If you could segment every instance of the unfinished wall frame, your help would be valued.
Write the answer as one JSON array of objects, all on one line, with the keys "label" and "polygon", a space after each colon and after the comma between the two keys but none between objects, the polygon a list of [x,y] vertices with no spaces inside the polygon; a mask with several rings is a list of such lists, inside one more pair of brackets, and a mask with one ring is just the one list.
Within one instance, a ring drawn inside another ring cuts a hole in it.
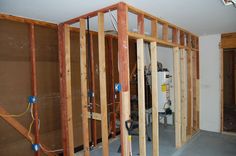
[{"label": "unfinished wall frame", "polygon": [[[12,127],[27,140],[31,144],[37,144],[40,146],[38,151],[34,152],[34,155],[38,156],[42,154],[43,154],[50,156],[54,156],[58,154],[54,153],[55,150],[50,149],[40,141],[39,125],[40,123],[38,104],[35,103],[32,107],[32,113],[34,118],[33,122],[34,126],[34,131],[33,133],[29,131],[28,127],[24,127],[16,118],[13,117],[16,116],[11,114],[1,106],[0,107],[0,117],[8,124]],[[0,12],[0,20],[5,20],[18,22],[27,24],[29,28],[28,27],[29,34],[28,39],[29,37],[29,44],[30,68],[31,90],[31,96],[35,96],[37,99],[38,93],[37,95],[38,90],[37,83],[37,62],[36,53],[37,51],[36,46],[36,42],[35,27],[37,26],[41,26],[50,28],[57,29],[57,25],[55,24],[42,21],[40,21],[24,18],[10,15],[2,14]]]},{"label": "unfinished wall frame", "polygon": [[[186,95],[188,91],[186,86],[188,82],[196,83],[196,76],[190,77],[191,81],[187,80],[186,76],[181,78],[181,66],[187,70],[190,75],[199,73],[196,68],[190,70],[187,66],[186,61],[181,63],[181,53],[186,50],[188,53],[193,53],[198,54],[198,37],[190,32],[187,31],[170,23],[131,6],[122,2],[110,6],[69,20],[60,25],[64,27],[79,22],[81,31],[80,38],[80,49],[81,47],[80,56],[85,59],[81,60],[81,80],[85,84],[81,87],[82,95],[82,101],[81,103],[83,111],[84,155],[89,156],[89,142],[87,109],[88,101],[87,103],[86,74],[86,36],[85,19],[98,16],[98,27],[99,49],[99,60],[100,90],[102,89],[104,94],[100,94],[100,103],[102,107],[101,115],[102,121],[103,156],[109,156],[107,117],[107,105],[106,92],[103,91],[106,87],[105,65],[102,61],[105,59],[104,36],[104,14],[110,11],[117,10],[118,30],[118,55],[119,77],[119,81],[122,87],[120,94],[120,128],[121,156],[129,156],[128,139],[128,134],[125,125],[125,121],[130,119],[130,83],[129,60],[128,40],[133,39],[137,40],[138,52],[138,78],[140,82],[138,87],[140,106],[138,107],[143,108],[144,103],[143,96],[145,98],[143,82],[143,43],[146,42],[151,44],[151,56],[152,72],[155,73],[157,72],[156,62],[157,58],[157,45],[173,48],[174,57],[175,73],[174,77],[175,81],[175,100],[176,106],[175,110],[176,146],[178,148],[188,140],[186,137],[188,132],[187,127],[194,127],[191,125],[187,125],[192,122],[187,122],[187,114],[191,114],[197,110],[187,109],[187,105],[193,105],[192,98],[200,98],[195,95],[190,97],[188,101]],[[62,126],[63,134],[67,136],[66,141],[63,140],[64,154],[69,155],[74,152],[72,148],[70,148],[73,142],[73,136],[67,130],[72,128],[71,121],[66,119],[72,115],[70,111],[62,111],[62,121],[66,122]],[[63,38],[68,38],[68,33],[67,36],[61,37],[66,34],[59,30],[59,36],[61,36],[59,43],[60,53],[59,52],[62,75],[69,74],[68,70],[64,69],[67,64],[70,64],[70,60],[64,59],[65,52],[63,50],[64,48],[69,45]],[[152,108],[153,112],[153,129],[158,130],[153,133],[153,156],[159,156],[158,117],[158,107],[156,106]],[[144,156],[146,155],[145,144],[145,120],[143,121],[145,113],[145,109],[140,109],[139,112],[140,117],[139,122],[141,123],[140,134],[140,154]],[[61,76],[61,95],[68,95],[61,97],[61,101],[62,108],[67,108],[71,103],[67,100],[71,98],[68,90],[70,83],[65,83],[67,76]],[[137,15],[138,25],[138,32],[130,32],[128,29],[128,11],[136,15]],[[147,19],[151,21],[151,35],[144,35],[144,20]],[[164,26],[162,32],[162,39],[158,39],[158,31],[157,24],[160,23]],[[152,95],[156,95],[153,99],[153,103],[157,102],[158,93],[156,88],[152,86]],[[153,85],[157,85],[157,74],[152,74],[152,81]],[[172,32],[172,39],[168,40],[169,27]],[[184,118],[181,113],[182,106],[186,111]],[[184,91],[186,94],[181,98],[180,91]],[[185,101],[183,106],[181,100],[181,99]],[[188,62],[193,63],[188,58]],[[69,49],[66,53],[69,55]],[[196,60],[195,63],[195,67],[197,67]],[[196,122],[196,126],[200,123]]]}]

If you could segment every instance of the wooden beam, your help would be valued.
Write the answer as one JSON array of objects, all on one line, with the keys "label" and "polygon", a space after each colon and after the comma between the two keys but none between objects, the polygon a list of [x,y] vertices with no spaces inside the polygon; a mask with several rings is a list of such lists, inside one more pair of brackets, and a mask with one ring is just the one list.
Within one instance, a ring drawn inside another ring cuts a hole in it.
[{"label": "wooden beam", "polygon": [[62,140],[64,151],[64,155],[70,156],[74,155],[74,151],[73,130],[72,110],[71,83],[71,70],[70,63],[71,65],[70,58],[70,35],[69,26],[67,25],[59,25],[59,55],[60,75],[60,87],[61,107],[61,116],[62,136]]},{"label": "wooden beam", "polygon": [[138,103],[139,121],[139,154],[143,156],[146,156],[146,135],[145,112],[145,92],[144,71],[144,43],[143,39],[138,39],[137,42],[137,62],[138,80]]},{"label": "wooden beam", "polygon": [[162,37],[164,41],[168,42],[168,24],[164,23],[166,24],[163,24],[162,33]]},{"label": "wooden beam", "polygon": [[[32,94],[33,96],[37,96],[37,87],[36,70],[36,59],[35,42],[35,35],[34,24],[30,24],[30,47],[31,65],[31,74],[32,90]],[[40,143],[39,138],[39,121],[38,108],[38,104],[33,104],[33,115],[35,119],[34,122],[34,127],[35,135],[34,144],[38,144]],[[35,152],[35,156],[40,156],[40,150],[36,151]]]},{"label": "wooden beam", "polygon": [[172,30],[172,41],[174,44],[178,44],[178,29],[174,28]]},{"label": "wooden beam", "polygon": [[151,42],[151,61],[152,85],[152,140],[153,146],[152,150],[153,156],[159,156],[159,126],[158,103],[158,85],[157,68],[157,49],[156,42]]},{"label": "wooden beam", "polygon": [[101,114],[93,112],[92,114],[88,113],[88,118],[92,119],[91,118],[94,120],[98,120],[101,121],[102,119]]},{"label": "wooden beam", "polygon": [[175,28],[182,31],[187,34],[190,34],[194,36],[198,36],[184,29],[179,27],[164,20],[160,18],[158,18],[146,12],[132,6],[128,4],[126,4],[128,7],[128,11],[138,15],[139,14],[143,14],[145,18],[149,19],[150,20],[156,19],[159,23],[166,24],[168,24],[170,27]]},{"label": "wooden beam", "polygon": [[225,33],[227,34],[222,34],[221,37],[221,48],[236,48],[236,33]]},{"label": "wooden beam", "polygon": [[158,40],[158,34],[157,36],[158,33],[157,20],[155,19],[151,21],[151,35],[153,38],[157,38]]},{"label": "wooden beam", "polygon": [[[115,3],[117,4],[114,4],[110,6],[105,7],[101,9],[99,9],[95,11],[88,13],[72,19],[66,21],[63,23],[71,25],[80,21],[80,19],[86,19],[87,17],[91,18],[98,15],[99,11],[101,13],[105,13],[111,11],[116,10],[119,3]],[[122,3],[124,2],[119,2]]]},{"label": "wooden beam", "polygon": [[193,98],[192,93],[192,82],[193,84],[192,77],[192,52],[189,50],[188,49],[187,56],[187,66],[188,82],[188,109],[187,113],[188,111],[187,116],[188,116],[187,125],[187,133],[190,137],[192,134],[192,109],[193,101],[192,96]]},{"label": "wooden beam", "polygon": [[[12,117],[1,116],[1,114],[9,115],[9,114],[4,108],[0,106],[0,117],[4,120],[18,132],[24,137],[31,143],[32,143],[31,137],[32,138],[36,137],[31,133],[30,132],[28,136],[28,130],[29,129],[27,129],[23,126],[15,119]],[[52,153],[48,153],[43,150],[42,150],[46,155],[51,156],[56,156],[56,154]],[[50,149],[49,149],[44,145],[41,143],[40,144],[48,151],[50,151]]]},{"label": "wooden beam", "polygon": [[138,24],[137,29],[138,27],[138,32],[143,35],[144,35],[144,30],[145,32],[144,25],[144,15],[142,14],[138,14],[138,20],[137,18],[138,23],[137,21]]},{"label": "wooden beam", "polygon": [[[92,107],[92,111],[95,112],[96,112],[96,106],[95,89],[96,89],[95,84],[96,84],[95,81],[95,71],[94,58],[94,54],[93,47],[94,49],[93,40],[93,33],[89,32],[91,33],[87,35],[90,35],[89,40],[90,38],[90,51],[89,49],[90,55],[89,53],[90,57],[90,76],[91,80],[89,81],[90,85],[91,88],[90,88],[94,94],[94,95],[91,99]],[[92,137],[93,145],[96,146],[97,144],[97,122],[96,120],[92,120],[91,127],[93,129],[92,131],[92,135],[91,133]]]},{"label": "wooden beam", "polygon": [[98,40],[99,58],[99,75],[100,93],[100,97],[101,111],[101,115],[102,121],[101,119],[102,129],[102,136],[103,156],[109,156],[109,146],[108,137],[107,112],[107,101],[106,82],[106,70],[105,51],[105,44],[104,25],[104,14],[100,12],[98,14]]},{"label": "wooden beam", "polygon": [[110,78],[110,86],[111,86],[109,90],[110,95],[109,99],[112,104],[112,112],[111,125],[112,137],[115,138],[116,136],[116,108],[115,99],[115,95],[114,84],[115,86],[114,79],[114,59],[113,52],[114,54],[113,47],[113,39],[112,37],[108,37],[108,51],[109,65],[108,70],[109,68],[109,73],[111,77]]},{"label": "wooden beam", "polygon": [[0,14],[0,19],[3,20],[7,20],[19,22],[24,23],[43,26],[50,28],[57,29],[58,25],[57,27],[57,24],[47,22],[36,20],[31,19],[27,18],[21,17],[10,15],[5,14],[1,13]]},{"label": "wooden beam", "polygon": [[130,119],[130,93],[129,64],[128,42],[128,15],[127,13],[128,9],[126,4],[124,3],[119,3],[117,12],[118,16],[118,59],[119,81],[122,87],[121,93],[120,96],[121,101],[120,102],[120,127],[121,133],[120,137],[121,145],[121,156],[125,156],[129,155],[128,144],[128,133],[125,126],[125,121]]},{"label": "wooden beam", "polygon": [[184,33],[183,31],[180,31],[180,37],[179,35],[180,39],[180,45],[185,46]]},{"label": "wooden beam", "polygon": [[175,134],[176,148],[180,148],[182,145],[181,124],[181,92],[181,88],[180,83],[181,85],[180,78],[180,54],[179,49],[180,48],[177,47],[173,48],[174,60],[174,86],[175,102]]},{"label": "wooden beam", "polygon": [[196,52],[192,52],[192,80],[193,78],[192,82],[193,81],[192,91],[193,95],[192,93],[193,97],[193,129],[196,133],[197,129],[197,117],[198,119],[197,114],[198,114],[197,111],[196,95],[196,84],[197,72],[196,63],[197,65],[196,60]]},{"label": "wooden beam", "polygon": [[181,73],[181,115],[182,119],[180,120],[182,120],[181,124],[182,128],[182,144],[184,144],[187,140],[187,135],[186,137],[187,131],[186,133],[187,125],[187,74],[186,70],[187,68],[186,64],[187,66],[186,57],[186,53],[184,49],[181,49],[180,52],[180,57]]},{"label": "wooden beam", "polygon": [[221,98],[220,96],[221,102],[221,132],[225,131],[224,130],[224,52],[222,48],[220,50],[220,72],[221,70],[220,75],[220,90]]},{"label": "wooden beam", "polygon": [[89,148],[89,135],[88,116],[88,106],[87,81],[87,70],[86,51],[86,23],[85,19],[80,19],[80,66],[81,84],[81,97],[82,115],[82,119],[83,137],[84,155],[84,156],[88,156],[90,155]]}]

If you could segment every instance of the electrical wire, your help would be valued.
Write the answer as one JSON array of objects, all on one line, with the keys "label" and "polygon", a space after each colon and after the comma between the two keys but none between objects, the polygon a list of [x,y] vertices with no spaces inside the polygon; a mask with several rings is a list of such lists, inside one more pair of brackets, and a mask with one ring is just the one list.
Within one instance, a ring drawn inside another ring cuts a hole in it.
[{"label": "electrical wire", "polygon": [[43,151],[47,153],[51,153],[62,152],[63,150],[63,149],[49,150],[48,150],[40,144],[39,145]]},{"label": "electrical wire", "polygon": [[29,109],[31,104],[29,102],[25,111],[19,114],[0,114],[0,116],[5,117],[21,117],[27,113]]},{"label": "electrical wire", "polygon": [[[29,127],[28,132],[27,134],[29,139],[30,139],[32,145],[33,143],[34,145],[34,140],[31,136],[31,133],[32,129],[35,119],[34,115],[33,114],[33,105],[31,105],[30,110],[32,120]],[[64,150],[62,149],[52,150],[48,150],[45,148],[39,143],[39,145],[44,152],[47,153],[51,153],[60,152]],[[40,121],[38,118],[39,122],[39,126],[38,124],[40,130]]]},{"label": "electrical wire", "polygon": [[[117,26],[116,26],[118,22],[117,21],[111,11],[109,9],[110,22],[111,20],[112,25],[116,32],[118,32],[118,30]],[[116,24],[115,26],[114,22],[115,20]]]}]

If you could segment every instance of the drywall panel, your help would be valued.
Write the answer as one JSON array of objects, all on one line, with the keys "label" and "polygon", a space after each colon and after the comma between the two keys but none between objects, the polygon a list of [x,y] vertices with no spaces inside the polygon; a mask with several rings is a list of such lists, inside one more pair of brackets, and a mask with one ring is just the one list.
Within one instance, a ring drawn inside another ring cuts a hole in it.
[{"label": "drywall panel", "polygon": [[216,35],[201,36],[200,39],[200,129],[209,131],[220,132],[220,80],[219,76],[220,72],[220,51],[219,46],[220,38],[221,38],[220,34],[214,34]]}]

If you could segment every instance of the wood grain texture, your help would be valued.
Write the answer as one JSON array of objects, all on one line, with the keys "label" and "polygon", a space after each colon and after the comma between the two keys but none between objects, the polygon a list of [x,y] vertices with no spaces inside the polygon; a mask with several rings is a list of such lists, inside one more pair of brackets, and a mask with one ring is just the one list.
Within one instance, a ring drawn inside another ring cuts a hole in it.
[{"label": "wood grain texture", "polygon": [[152,82],[152,142],[153,146],[152,150],[153,156],[159,156],[159,123],[158,104],[158,85],[157,68],[157,49],[156,42],[151,42],[151,64]]},{"label": "wood grain texture", "polygon": [[87,83],[87,70],[86,51],[86,23],[85,19],[80,19],[80,62],[81,88],[81,97],[82,115],[83,133],[84,156],[88,156],[90,155],[89,148],[89,135],[88,116],[88,97],[87,90],[88,92]]},{"label": "wood grain texture", "polygon": [[126,156],[129,154],[128,145],[128,133],[125,126],[125,121],[130,119],[130,93],[129,64],[129,60],[128,37],[128,33],[127,35],[128,29],[128,17],[127,13],[128,9],[126,4],[122,3],[119,3],[118,6],[118,57],[118,65],[119,77],[119,81],[122,87],[122,90],[120,96],[121,101],[120,104],[120,122],[121,128],[120,126],[121,133],[120,137],[121,143],[121,154],[122,156]]},{"label": "wood grain texture", "polygon": [[143,156],[146,156],[146,132],[145,115],[145,93],[144,72],[144,43],[143,39],[138,39],[137,42],[137,62],[138,80],[138,103],[139,121],[139,154]]},{"label": "wood grain texture", "polygon": [[108,124],[107,115],[107,104],[106,79],[106,70],[105,51],[105,44],[104,25],[104,14],[100,12],[98,14],[98,38],[99,46],[98,44],[99,52],[99,75],[100,93],[100,99],[101,111],[101,115],[102,121],[101,119],[102,125],[102,136],[103,156],[109,156],[109,151],[108,132],[108,127],[107,122]]},{"label": "wood grain texture", "polygon": [[173,48],[174,60],[174,83],[175,89],[174,87],[175,101],[174,99],[175,105],[175,134],[176,148],[180,148],[182,145],[182,141],[181,124],[181,84],[180,79],[181,81],[180,74],[180,54],[179,49],[180,48],[177,47]]}]

